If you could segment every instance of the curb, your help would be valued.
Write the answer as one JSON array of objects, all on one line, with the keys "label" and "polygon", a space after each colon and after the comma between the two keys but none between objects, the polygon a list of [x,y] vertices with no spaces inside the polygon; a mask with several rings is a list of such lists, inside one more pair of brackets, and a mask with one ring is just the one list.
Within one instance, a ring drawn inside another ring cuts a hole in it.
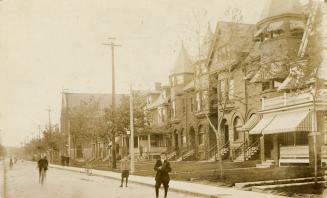
[{"label": "curb", "polygon": [[[176,188],[170,186],[169,189],[169,191],[186,194],[186,195],[190,195],[199,197],[208,198],[219,198],[219,196],[211,194],[207,194],[195,192],[190,191]],[[49,166],[53,168],[69,171],[74,172],[80,173],[84,173],[84,172],[76,170],[71,169],[67,169],[67,167],[62,167],[58,165],[54,165],[50,164]],[[137,184],[150,187],[154,187],[154,183],[153,185],[145,182],[135,181],[131,178],[129,179],[129,183]],[[120,181],[122,179],[113,176],[103,175],[95,173],[92,173],[92,176],[94,176],[111,179],[118,180]],[[78,168],[80,167],[75,167]]]}]

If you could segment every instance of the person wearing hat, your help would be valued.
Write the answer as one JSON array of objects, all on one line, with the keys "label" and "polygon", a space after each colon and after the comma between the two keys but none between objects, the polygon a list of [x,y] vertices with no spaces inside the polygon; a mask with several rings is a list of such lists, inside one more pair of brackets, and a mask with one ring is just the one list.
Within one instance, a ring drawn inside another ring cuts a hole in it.
[{"label": "person wearing hat", "polygon": [[155,172],[156,170],[156,174],[155,181],[156,181],[155,188],[156,198],[158,198],[159,194],[159,189],[162,183],[164,187],[164,197],[166,198],[167,196],[169,185],[170,178],[169,176],[169,172],[171,172],[171,168],[170,164],[167,160],[166,153],[161,153],[160,158],[161,159],[158,159],[154,167]]},{"label": "person wearing hat", "polygon": [[126,180],[126,187],[128,187],[127,184],[128,184],[128,180],[130,167],[130,161],[126,155],[121,161],[120,165],[121,171],[121,183],[120,187],[124,187],[123,186],[124,177]]}]

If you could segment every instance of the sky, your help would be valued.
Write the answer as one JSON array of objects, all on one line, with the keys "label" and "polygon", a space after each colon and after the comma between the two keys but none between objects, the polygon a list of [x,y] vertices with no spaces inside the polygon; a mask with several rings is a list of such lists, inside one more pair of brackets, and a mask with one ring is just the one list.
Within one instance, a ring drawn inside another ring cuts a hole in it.
[{"label": "sky", "polygon": [[237,7],[242,11],[244,23],[257,23],[266,0],[231,0],[227,1],[219,0],[140,0],[136,1],[124,0],[117,1],[111,0],[5,0],[0,2],[0,88],[1,92],[0,103],[0,127],[3,144],[9,146],[19,146],[23,141],[37,136],[39,124],[43,129],[48,121],[47,107],[51,107],[51,123],[59,123],[60,117],[61,95],[62,90],[74,92],[111,93],[111,52],[109,47],[102,44],[108,41],[107,37],[116,37],[116,43],[122,45],[115,50],[116,77],[116,88],[118,93],[127,93],[130,82],[137,88],[148,89],[152,87],[154,82],[160,82],[167,83],[169,73],[173,66],[182,42],[191,54],[195,53],[196,30],[206,31],[209,23],[213,31],[218,20],[225,20],[224,11],[229,8]]}]

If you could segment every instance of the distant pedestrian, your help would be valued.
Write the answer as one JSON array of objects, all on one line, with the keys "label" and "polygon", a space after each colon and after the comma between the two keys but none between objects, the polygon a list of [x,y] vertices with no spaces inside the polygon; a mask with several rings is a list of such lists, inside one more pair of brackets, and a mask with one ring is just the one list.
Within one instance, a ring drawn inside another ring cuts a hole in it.
[{"label": "distant pedestrian", "polygon": [[126,183],[126,187],[128,187],[127,184],[128,184],[128,180],[130,168],[130,161],[126,155],[121,161],[120,167],[121,169],[121,183],[120,187],[123,187],[123,182],[125,177]]},{"label": "distant pedestrian", "polygon": [[155,187],[156,198],[158,198],[159,194],[159,189],[161,185],[162,183],[164,187],[164,197],[166,198],[167,196],[169,185],[170,180],[169,173],[170,171],[171,173],[171,168],[170,164],[167,160],[166,155],[166,153],[162,153],[160,156],[160,159],[158,159],[154,167],[154,170],[157,171],[155,179],[156,182]]},{"label": "distant pedestrian", "polygon": [[13,159],[14,158],[10,157],[10,163],[9,161],[10,168],[12,168],[14,163],[13,164]]}]

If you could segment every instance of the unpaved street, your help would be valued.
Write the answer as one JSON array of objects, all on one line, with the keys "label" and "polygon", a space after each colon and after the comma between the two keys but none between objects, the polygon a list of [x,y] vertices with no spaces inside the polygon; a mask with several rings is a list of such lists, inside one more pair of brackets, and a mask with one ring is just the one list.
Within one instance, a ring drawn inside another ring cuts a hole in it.
[{"label": "unpaved street", "polygon": [[[79,173],[49,168],[44,186],[41,186],[38,182],[38,171],[35,165],[28,162],[17,162],[11,170],[8,167],[6,184],[7,188],[7,198],[103,198],[148,198],[155,197],[154,188],[130,183],[128,188],[119,188],[120,183],[119,181],[110,179],[93,176],[88,176],[84,173]],[[168,197],[180,198],[193,197],[193,196],[170,192],[169,192]],[[160,197],[163,197],[163,191],[160,192]]]}]

